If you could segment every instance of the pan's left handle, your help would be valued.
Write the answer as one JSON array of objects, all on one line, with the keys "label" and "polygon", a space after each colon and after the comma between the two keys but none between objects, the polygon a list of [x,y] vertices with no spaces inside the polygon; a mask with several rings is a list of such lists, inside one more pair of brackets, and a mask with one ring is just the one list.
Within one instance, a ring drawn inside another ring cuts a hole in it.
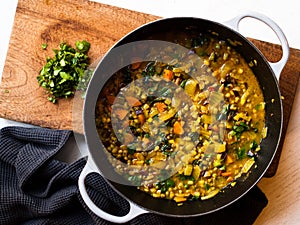
[{"label": "pan's left handle", "polygon": [[147,213],[149,212],[139,207],[133,203],[129,201],[130,207],[129,213],[124,216],[118,216],[112,215],[104,211],[97,206],[88,195],[85,184],[85,179],[87,175],[94,172],[99,173],[99,172],[94,169],[93,168],[88,161],[81,173],[78,180],[79,190],[82,197],[85,203],[92,212],[103,219],[114,223],[125,223],[131,220],[141,214]]},{"label": "pan's left handle", "polygon": [[237,31],[239,31],[239,24],[241,20],[247,17],[253,18],[263,22],[264,23],[270,27],[275,33],[279,40],[281,44],[282,50],[282,57],[279,61],[274,63],[270,62],[269,63],[273,70],[275,74],[277,79],[279,80],[280,76],[282,70],[286,64],[289,57],[289,45],[287,39],[282,30],[275,22],[268,17],[262,14],[255,12],[251,11],[247,11],[226,22],[223,23]]}]

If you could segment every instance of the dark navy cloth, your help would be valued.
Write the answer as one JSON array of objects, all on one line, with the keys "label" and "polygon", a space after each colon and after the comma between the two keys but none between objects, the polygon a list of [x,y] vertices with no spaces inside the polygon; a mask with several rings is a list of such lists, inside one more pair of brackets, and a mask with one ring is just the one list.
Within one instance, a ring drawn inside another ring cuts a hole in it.
[{"label": "dark navy cloth", "polygon": [[[30,225],[50,224],[59,225],[112,224],[94,215],[85,205],[80,196],[77,184],[78,178],[86,162],[84,158],[70,164],[58,160],[55,156],[62,148],[71,135],[73,135],[71,131],[54,130],[43,128],[5,127],[0,132],[0,225],[7,225],[23,224]],[[257,186],[253,189],[237,202],[217,212],[205,216],[189,218],[174,218],[161,216],[154,214],[143,214],[129,222],[130,225],[143,225],[147,224],[154,225],[174,224],[227,225],[248,225],[252,224],[268,202],[266,197]],[[128,203],[115,192],[111,188],[101,176],[97,174],[90,174],[86,179],[86,184],[89,195],[97,205],[103,209],[116,215],[125,215],[128,211]]]}]

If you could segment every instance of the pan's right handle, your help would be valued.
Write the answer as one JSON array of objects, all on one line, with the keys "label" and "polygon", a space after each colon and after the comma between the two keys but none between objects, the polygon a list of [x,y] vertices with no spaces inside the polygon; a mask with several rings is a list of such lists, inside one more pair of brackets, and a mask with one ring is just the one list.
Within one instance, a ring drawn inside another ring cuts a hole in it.
[{"label": "pan's right handle", "polygon": [[127,222],[141,214],[149,212],[139,207],[133,203],[129,201],[130,207],[129,213],[124,216],[118,216],[112,215],[104,211],[97,206],[92,200],[89,196],[86,189],[85,182],[84,182],[87,175],[94,172],[99,173],[99,172],[92,168],[92,167],[88,161],[81,173],[79,177],[78,183],[79,187],[79,191],[85,203],[93,213],[94,213],[101,218],[114,223],[123,223]]},{"label": "pan's right handle", "polygon": [[237,31],[239,31],[239,24],[241,20],[247,17],[250,17],[259,20],[263,22],[267,25],[274,31],[280,42],[282,47],[282,57],[279,61],[274,63],[270,62],[269,63],[273,70],[275,74],[277,79],[279,80],[280,76],[282,70],[286,64],[289,57],[289,45],[285,35],[284,34],[280,27],[272,20],[268,17],[262,14],[256,12],[248,11],[244,13],[243,13],[228,21],[223,24],[227,25]]}]

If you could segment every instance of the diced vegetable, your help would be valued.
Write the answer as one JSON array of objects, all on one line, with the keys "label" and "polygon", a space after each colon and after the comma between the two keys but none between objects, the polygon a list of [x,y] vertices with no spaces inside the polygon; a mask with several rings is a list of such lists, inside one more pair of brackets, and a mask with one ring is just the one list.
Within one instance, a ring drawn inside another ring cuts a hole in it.
[{"label": "diced vegetable", "polygon": [[191,175],[193,170],[193,166],[191,164],[187,164],[189,165],[186,165],[184,172],[185,177],[186,176],[190,176]]},{"label": "diced vegetable", "polygon": [[159,111],[158,111],[157,107],[152,107],[149,114],[149,119],[154,117],[154,116],[158,115]]},{"label": "diced vegetable", "polygon": [[174,75],[173,76],[173,71],[168,69],[164,69],[163,72],[163,78],[169,81],[171,81],[173,79]]},{"label": "diced vegetable", "polygon": [[224,172],[220,174],[225,177],[233,175],[232,174],[232,172]]},{"label": "diced vegetable", "polygon": [[176,113],[176,111],[172,109],[170,110],[165,112],[160,115],[159,117],[161,121],[165,121],[173,117]]},{"label": "diced vegetable", "polygon": [[248,173],[251,168],[254,164],[255,162],[254,158],[251,158],[247,160],[243,167],[241,171],[243,173]]},{"label": "diced vegetable", "polygon": [[221,167],[223,164],[223,160],[217,159],[215,160],[214,161],[213,166],[216,167]]},{"label": "diced vegetable", "polygon": [[236,121],[238,121],[242,119],[242,120],[247,121],[249,122],[252,118],[249,116],[248,116],[243,112],[239,113],[238,113],[232,118]]},{"label": "diced vegetable", "polygon": [[128,113],[128,111],[123,109],[115,109],[114,112],[119,118],[119,119],[123,120],[126,116]]},{"label": "diced vegetable", "polygon": [[214,145],[214,151],[217,153],[221,153],[226,151],[226,145],[223,143],[219,143],[215,142]]},{"label": "diced vegetable", "polygon": [[174,123],[173,129],[174,133],[175,134],[180,135],[184,133],[183,126],[182,128],[181,122],[177,121]]},{"label": "diced vegetable", "polygon": [[141,58],[135,57],[132,59],[133,63],[131,64],[131,68],[134,70],[138,69],[140,66],[143,60]]},{"label": "diced vegetable", "polygon": [[130,106],[141,106],[142,104],[138,99],[132,96],[127,96],[125,97],[127,101]]},{"label": "diced vegetable", "polygon": [[221,78],[225,78],[228,73],[234,68],[234,66],[232,61],[227,61],[221,66],[220,71],[220,76]]},{"label": "diced vegetable", "polygon": [[210,115],[203,114],[201,117],[203,123],[207,124],[211,124],[212,122],[212,116]]},{"label": "diced vegetable", "polygon": [[262,130],[262,138],[266,138],[267,134],[267,132],[268,128],[266,127],[265,126]]},{"label": "diced vegetable", "polygon": [[240,104],[243,105],[245,104],[247,99],[249,95],[249,92],[247,91],[242,95],[241,99]]},{"label": "diced vegetable", "polygon": [[162,102],[158,102],[154,104],[160,114],[161,112],[162,114],[163,110],[164,112],[167,106]]},{"label": "diced vegetable", "polygon": [[234,134],[237,138],[239,140],[243,132],[247,131],[249,130],[249,126],[244,122],[236,122],[234,126],[233,127],[233,136]]},{"label": "diced vegetable", "polygon": [[194,95],[196,89],[197,83],[194,79],[188,79],[185,84],[184,88],[187,94],[191,96],[195,96]]},{"label": "diced vegetable", "polygon": [[201,197],[201,200],[206,200],[211,198],[217,195],[220,191],[219,189],[216,189],[210,192],[205,196]]},{"label": "diced vegetable", "polygon": [[175,196],[174,199],[174,201],[178,203],[181,202],[185,202],[187,199],[188,198]]},{"label": "diced vegetable", "polygon": [[134,140],[134,137],[129,133],[125,132],[124,135],[124,144],[128,144]]},{"label": "diced vegetable", "polygon": [[141,125],[143,125],[145,122],[145,118],[144,114],[139,114],[137,117]]},{"label": "diced vegetable", "polygon": [[194,166],[193,170],[192,175],[196,181],[198,180],[200,176],[201,170],[199,166],[200,165],[195,165],[197,166]]},{"label": "diced vegetable", "polygon": [[226,157],[226,164],[230,164],[234,162],[234,161],[233,157],[228,154]]}]

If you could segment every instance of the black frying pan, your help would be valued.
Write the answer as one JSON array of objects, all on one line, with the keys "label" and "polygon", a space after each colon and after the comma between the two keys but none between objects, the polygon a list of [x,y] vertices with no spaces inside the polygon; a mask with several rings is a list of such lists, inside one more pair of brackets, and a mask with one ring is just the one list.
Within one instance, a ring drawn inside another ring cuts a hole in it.
[{"label": "black frying pan", "polygon": [[[104,219],[119,223],[125,222],[135,217],[140,214],[150,212],[170,216],[184,217],[189,216],[197,216],[207,214],[215,211],[227,206],[237,200],[245,194],[260,180],[270,164],[274,156],[280,140],[283,118],[281,97],[278,85],[278,81],[280,73],[288,58],[289,52],[289,48],[285,37],[280,28],[270,19],[260,14],[251,12],[236,17],[225,25],[211,21],[198,18],[169,18],[156,21],[145,25],[135,30],[127,35],[116,44],[106,55],[98,65],[92,78],[87,91],[84,106],[84,114],[83,116],[85,136],[89,151],[88,163],[82,172],[79,181],[79,186],[81,194],[85,202],[93,212]],[[249,62],[255,59],[258,65],[252,68],[256,76],[263,91],[266,104],[266,125],[268,129],[267,137],[261,142],[261,150],[256,162],[257,167],[252,167],[248,177],[238,182],[234,188],[227,188],[214,197],[204,201],[196,201],[186,202],[178,208],[177,203],[167,200],[154,198],[147,194],[138,190],[134,187],[116,183],[107,179],[107,182],[121,195],[129,201],[131,207],[130,211],[126,216],[120,217],[114,216],[104,212],[95,205],[87,194],[84,184],[84,180],[87,175],[92,172],[100,173],[104,175],[112,171],[111,165],[107,160],[106,154],[102,150],[104,147],[100,140],[96,130],[95,119],[95,107],[98,96],[105,83],[115,71],[110,71],[110,67],[106,67],[116,55],[110,56],[114,49],[125,44],[135,41],[146,40],[153,38],[157,39],[164,40],[164,36],[162,32],[166,30],[174,32],[181,31],[188,27],[194,32],[203,33],[210,31],[214,31],[219,34],[219,38],[225,40],[229,39],[238,41],[242,45],[237,45],[235,49]],[[282,59],[278,62],[273,64],[267,61],[260,51],[250,42],[237,31],[239,21],[245,17],[252,17],[262,21],[272,28],[277,35],[281,42],[283,51]]]}]

